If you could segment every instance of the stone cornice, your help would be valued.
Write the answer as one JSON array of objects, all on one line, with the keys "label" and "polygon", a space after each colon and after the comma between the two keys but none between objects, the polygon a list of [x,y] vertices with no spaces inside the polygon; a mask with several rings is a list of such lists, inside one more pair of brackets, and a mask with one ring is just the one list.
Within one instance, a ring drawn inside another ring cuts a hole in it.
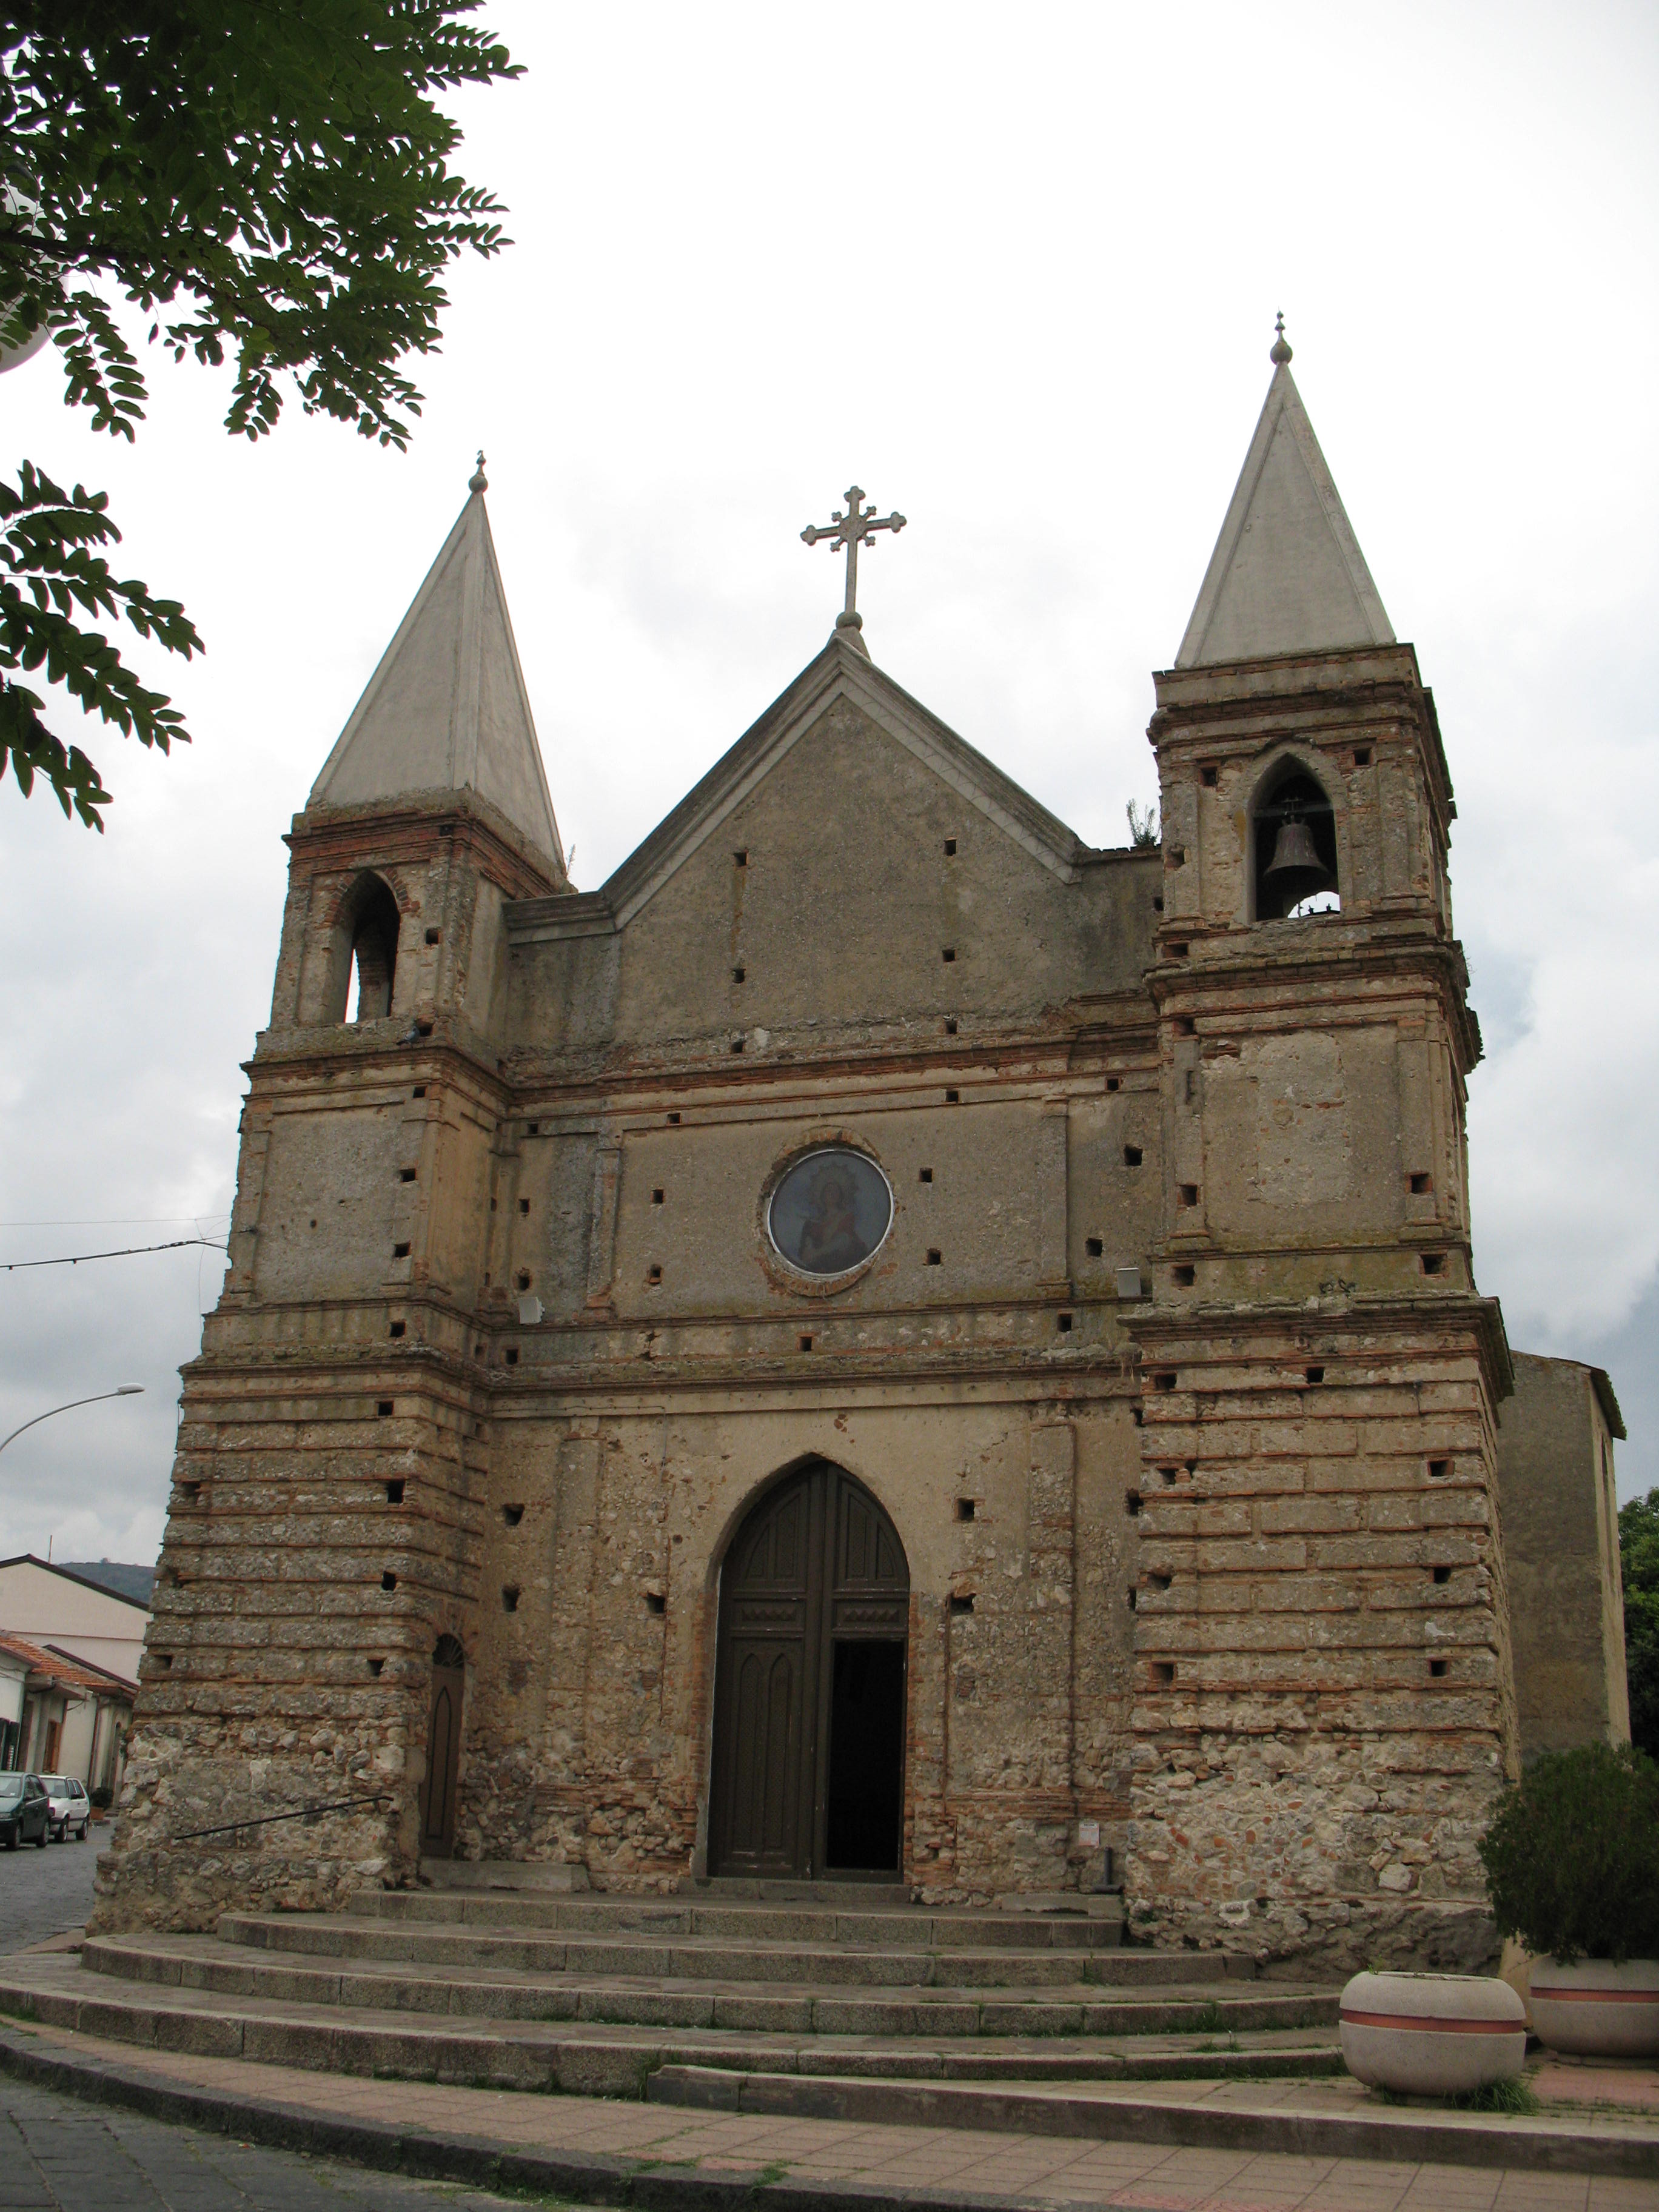
[{"label": "stone cornice", "polygon": [[575,895],[558,895],[548,863],[495,807],[471,792],[447,792],[347,806],[314,806],[295,817],[284,839],[298,865],[316,874],[362,866],[372,854],[387,865],[425,865],[441,842],[465,854],[514,901],[546,897],[557,905]]},{"label": "stone cornice", "polygon": [[1514,1391],[1514,1370],[1499,1302],[1477,1294],[1452,1291],[1410,1296],[1370,1297],[1303,1303],[1265,1300],[1246,1306],[1194,1304],[1139,1310],[1124,1316],[1124,1333],[1139,1346],[1143,1366],[1193,1358],[1217,1357],[1222,1346],[1241,1341],[1260,1349],[1267,1342],[1336,1349],[1346,1339],[1383,1337],[1431,1347],[1455,1337],[1474,1348],[1493,1404]]}]

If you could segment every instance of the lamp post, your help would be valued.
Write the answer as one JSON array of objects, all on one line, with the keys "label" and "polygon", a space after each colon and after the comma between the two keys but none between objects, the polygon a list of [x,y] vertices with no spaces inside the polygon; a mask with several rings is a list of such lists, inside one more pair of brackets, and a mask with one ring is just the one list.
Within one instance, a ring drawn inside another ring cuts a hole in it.
[{"label": "lamp post", "polygon": [[143,1393],[143,1386],[125,1385],[109,1392],[99,1394],[54,1407],[27,1422],[0,1440],[0,1451],[28,1429],[58,1413],[85,1405]]}]

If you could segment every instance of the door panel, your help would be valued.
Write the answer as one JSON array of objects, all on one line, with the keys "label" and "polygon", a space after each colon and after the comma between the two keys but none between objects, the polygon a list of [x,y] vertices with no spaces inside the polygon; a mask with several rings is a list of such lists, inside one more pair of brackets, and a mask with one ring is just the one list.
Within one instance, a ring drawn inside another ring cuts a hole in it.
[{"label": "door panel", "polygon": [[465,1669],[434,1664],[433,1697],[428,1729],[427,1775],[422,1787],[422,1855],[447,1858],[453,1847]]},{"label": "door panel", "polygon": [[[908,1621],[908,1565],[892,1523],[870,1493],[844,1470],[821,1461],[810,1462],[762,1498],[733,1539],[721,1577],[709,1831],[710,1871],[730,1875],[804,1878],[823,1871],[831,1857],[850,1871],[895,1869],[902,1780],[904,1657]],[[855,1660],[839,1656],[846,1643],[871,1643],[871,1654]]]}]

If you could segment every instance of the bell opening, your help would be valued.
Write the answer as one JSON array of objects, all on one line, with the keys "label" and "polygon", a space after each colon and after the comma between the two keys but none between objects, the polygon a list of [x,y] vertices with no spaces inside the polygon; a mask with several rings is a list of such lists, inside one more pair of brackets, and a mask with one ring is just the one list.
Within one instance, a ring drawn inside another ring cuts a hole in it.
[{"label": "bell opening", "polygon": [[1256,811],[1255,823],[1255,916],[1258,921],[1303,918],[1340,909],[1334,812],[1318,781],[1304,772],[1296,769],[1276,783]]}]

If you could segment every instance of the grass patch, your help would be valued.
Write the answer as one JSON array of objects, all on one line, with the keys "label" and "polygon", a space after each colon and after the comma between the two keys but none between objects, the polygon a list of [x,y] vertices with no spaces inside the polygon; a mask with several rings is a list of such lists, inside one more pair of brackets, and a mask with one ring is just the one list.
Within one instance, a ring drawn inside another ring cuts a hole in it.
[{"label": "grass patch", "polygon": [[1452,2109],[1512,2117],[1536,2115],[1541,2109],[1540,2101],[1524,2076],[1515,2076],[1483,2085],[1472,2091],[1455,2094],[1445,2100]]}]

